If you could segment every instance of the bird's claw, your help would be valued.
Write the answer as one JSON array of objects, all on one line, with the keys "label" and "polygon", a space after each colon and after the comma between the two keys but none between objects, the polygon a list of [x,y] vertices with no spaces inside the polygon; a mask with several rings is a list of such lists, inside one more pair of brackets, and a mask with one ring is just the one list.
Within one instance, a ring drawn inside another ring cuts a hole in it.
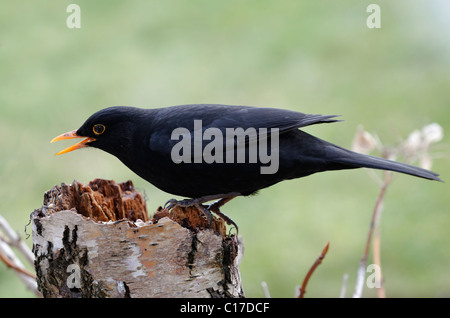
[{"label": "bird's claw", "polygon": [[177,206],[180,207],[186,207],[195,206],[199,205],[196,199],[186,199],[182,200],[170,199],[165,203],[164,208],[170,210],[175,207]]},{"label": "bird's claw", "polygon": [[[236,235],[238,232],[238,227],[236,223],[229,217],[220,211],[219,207],[217,204],[217,202],[210,204],[207,208],[208,211],[213,212],[225,221],[228,225],[233,225],[236,230]],[[230,230],[231,232],[231,229]]]},{"label": "bird's claw", "polygon": [[213,217],[211,211],[203,205],[197,200],[195,199],[186,199],[182,200],[170,199],[165,203],[164,208],[168,210],[170,210],[177,206],[186,208],[187,207],[191,207],[193,206],[200,210],[205,215],[208,220],[210,226],[212,225]]},{"label": "bird's claw", "polygon": [[176,206],[178,202],[178,201],[174,199],[171,199],[167,201],[164,206],[164,209],[170,210]]},{"label": "bird's claw", "polygon": [[223,198],[217,201],[206,206],[202,204],[207,201],[204,197],[191,199],[185,199],[179,201],[175,199],[170,199],[165,203],[164,208],[170,210],[177,206],[182,207],[190,207],[194,206],[195,207],[202,212],[209,222],[210,227],[212,225],[213,217],[212,212],[221,218],[228,224],[233,226],[236,228],[236,232],[238,232],[238,227],[236,223],[230,218],[226,215],[220,211],[220,207],[230,200],[236,196],[230,196],[226,198]]}]

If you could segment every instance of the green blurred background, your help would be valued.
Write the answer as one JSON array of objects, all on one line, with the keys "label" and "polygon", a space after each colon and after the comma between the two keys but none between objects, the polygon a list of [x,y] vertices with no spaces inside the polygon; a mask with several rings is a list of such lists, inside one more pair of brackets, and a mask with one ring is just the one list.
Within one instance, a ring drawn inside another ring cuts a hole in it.
[{"label": "green blurred background", "polygon": [[[412,131],[432,122],[440,123],[446,133],[450,130],[450,3],[445,0],[419,0],[377,1],[381,8],[381,29],[369,29],[366,25],[368,1],[180,1],[75,1],[81,8],[81,29],[69,29],[66,25],[68,1],[20,0],[0,3],[0,212],[22,236],[31,212],[42,205],[43,193],[56,184],[104,178],[119,181],[132,179],[136,187],[146,193],[149,211],[153,211],[172,197],[139,178],[112,156],[96,150],[83,150],[56,157],[55,153],[74,142],[48,143],[54,136],[79,127],[91,113],[107,106],[128,105],[150,108],[191,103],[218,103],[277,107],[311,113],[342,114],[345,122],[306,128],[309,133],[349,148],[357,126],[362,123],[366,130],[378,134],[385,144],[394,145]],[[267,282],[272,297],[291,297],[327,241],[331,242],[328,255],[309,282],[306,297],[339,297],[343,274],[349,274],[347,297],[353,294],[358,266],[364,249],[372,211],[380,188],[365,170],[324,173],[282,183],[260,192],[257,197],[234,199],[222,210],[239,224],[245,248],[241,269],[244,291],[247,297],[263,297],[262,281]],[[433,182],[397,174],[386,195],[381,230],[382,266],[387,297],[450,297],[450,224],[448,183]],[[10,269],[0,262],[0,297],[32,297]],[[448,137],[432,149],[435,157],[433,168],[445,180],[450,180]],[[375,297],[375,291],[366,287],[362,296]]]}]

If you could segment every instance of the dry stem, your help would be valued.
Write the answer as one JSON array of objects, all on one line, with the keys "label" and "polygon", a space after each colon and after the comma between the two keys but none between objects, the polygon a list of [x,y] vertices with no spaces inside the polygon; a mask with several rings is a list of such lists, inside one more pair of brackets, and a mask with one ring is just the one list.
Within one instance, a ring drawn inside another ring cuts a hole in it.
[{"label": "dry stem", "polygon": [[330,242],[328,242],[322,251],[320,255],[313,264],[305,277],[302,285],[300,289],[300,293],[298,297],[299,298],[304,298],[304,294],[306,293],[306,287],[310,278],[315,270],[321,263],[322,261],[325,257],[328,251]]},{"label": "dry stem", "polygon": [[[373,212],[366,244],[364,253],[361,259],[357,277],[357,282],[355,292],[353,295],[354,298],[359,298],[362,296],[362,292],[364,284],[368,255],[373,234],[375,229],[374,245],[373,258],[375,264],[379,265],[380,270],[381,269],[380,262],[380,236],[379,229],[380,217],[382,210],[383,202],[386,191],[391,181],[392,173],[386,170],[385,174],[385,178],[376,202]],[[381,286],[378,291],[379,297],[385,297],[385,293],[382,284],[381,272],[380,275],[375,276],[377,279],[380,278],[379,286]]]}]

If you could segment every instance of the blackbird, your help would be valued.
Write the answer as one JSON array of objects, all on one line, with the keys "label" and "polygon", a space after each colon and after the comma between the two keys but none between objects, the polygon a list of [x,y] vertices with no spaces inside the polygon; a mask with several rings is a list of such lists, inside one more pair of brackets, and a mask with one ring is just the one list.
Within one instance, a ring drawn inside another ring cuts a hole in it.
[{"label": "blackbird", "polygon": [[[55,137],[51,142],[74,138],[86,138],[80,142],[56,154],[57,155],[85,147],[99,148],[115,156],[138,175],[160,189],[171,194],[189,198],[181,201],[169,200],[168,207],[194,205],[203,209],[211,220],[210,211],[216,212],[228,222],[235,223],[220,212],[219,207],[236,196],[247,196],[281,181],[303,177],[322,171],[360,168],[362,167],[394,171],[432,180],[440,180],[436,173],[417,167],[385,159],[353,152],[320,139],[306,133],[298,128],[314,124],[337,122],[336,116],[328,116],[308,114],[283,109],[207,104],[194,104],[152,109],[118,106],[103,109],[90,116],[80,128]],[[219,200],[205,208],[202,204],[213,200]]]}]

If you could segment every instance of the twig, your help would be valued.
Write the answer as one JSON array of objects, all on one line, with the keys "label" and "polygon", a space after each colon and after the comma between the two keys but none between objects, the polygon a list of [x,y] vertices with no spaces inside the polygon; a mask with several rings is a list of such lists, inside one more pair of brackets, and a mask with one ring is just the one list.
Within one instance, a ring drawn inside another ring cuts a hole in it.
[{"label": "twig", "polygon": [[8,244],[4,240],[0,240],[0,259],[5,262],[6,266],[13,268],[18,277],[27,287],[30,290],[37,296],[41,295],[37,288],[36,279],[30,276],[30,274],[24,267],[20,260],[16,257],[14,253]]},{"label": "twig", "polygon": [[[355,291],[353,295],[354,298],[359,298],[362,296],[362,292],[364,284],[368,255],[370,248],[370,244],[372,239],[373,233],[377,223],[378,217],[382,210],[382,205],[387,188],[391,181],[392,172],[385,172],[385,179],[383,184],[381,187],[373,212],[366,244],[364,253],[362,259],[361,257],[360,265],[358,269],[357,280]],[[379,263],[380,257],[380,248],[379,250],[380,238],[378,230],[375,239],[376,243],[378,247],[376,250],[374,248],[374,257]],[[380,274],[380,284],[382,279]]]},{"label": "twig", "polygon": [[264,280],[261,284],[262,290],[263,288],[264,297],[267,298],[271,298],[267,283]]},{"label": "twig", "polygon": [[[403,156],[405,162],[410,164],[414,161],[419,160],[421,167],[427,169],[431,169],[432,159],[434,156],[429,153],[430,145],[441,141],[443,137],[443,130],[441,126],[435,122],[424,127],[420,130],[415,130],[403,141],[395,147],[390,149],[384,146],[376,135],[374,137],[360,126],[354,138],[352,149],[355,151],[367,154],[374,149],[378,150],[384,158],[393,159],[399,155]],[[375,205],[368,235],[365,250],[358,269],[356,288],[353,297],[361,297],[364,284],[368,254],[373,235],[373,250],[372,254],[374,265],[377,265],[377,271],[375,274],[375,285],[377,288],[378,297],[385,297],[385,291],[383,285],[383,279],[381,274],[380,257],[380,246],[381,242],[380,235],[380,223],[384,197],[387,188],[391,181],[392,175],[391,171],[385,171],[384,178],[381,185],[381,189]],[[376,181],[382,181],[378,178],[375,178]],[[374,176],[373,171],[369,175]]]},{"label": "twig", "polygon": [[306,293],[306,287],[310,278],[315,270],[325,257],[328,251],[330,242],[328,242],[322,251],[320,255],[313,264],[305,277],[303,281],[303,283],[300,289],[300,293],[298,297],[299,298],[303,298],[305,293]]},{"label": "twig", "polygon": [[18,233],[11,228],[11,227],[6,220],[0,214],[0,230],[1,230],[8,236],[10,241],[9,245],[10,245],[18,249],[21,253],[31,265],[34,265],[34,255]]},{"label": "twig", "polygon": [[[20,280],[37,296],[41,296],[41,295],[37,288],[36,278],[35,274],[27,270],[21,261],[15,254],[11,247],[12,246],[16,247],[18,251],[22,253],[25,256],[26,260],[33,264],[34,258],[33,254],[22,240],[21,240],[19,235],[13,230],[5,219],[0,216],[0,231],[0,259],[10,268],[14,269],[15,272]],[[7,237],[1,234],[4,233]]]},{"label": "twig", "polygon": [[8,257],[4,251],[4,247],[3,245],[1,249],[0,247],[0,258],[8,267],[13,269],[18,272],[23,274],[34,279],[36,279],[36,275],[32,273],[26,269],[18,265]]},{"label": "twig", "polygon": [[383,280],[381,266],[381,240],[380,229],[381,219],[383,208],[383,199],[387,186],[391,183],[392,173],[389,171],[384,171],[384,185],[385,187],[383,195],[380,202],[377,201],[376,210],[375,229],[373,241],[373,249],[372,256],[374,264],[378,265],[379,273],[375,277],[376,281],[376,286],[380,286],[377,289],[377,293],[379,298],[386,298]]},{"label": "twig", "polygon": [[341,290],[340,294],[340,298],[345,298],[347,288],[348,276],[349,276],[348,274],[344,274],[343,277]]}]

